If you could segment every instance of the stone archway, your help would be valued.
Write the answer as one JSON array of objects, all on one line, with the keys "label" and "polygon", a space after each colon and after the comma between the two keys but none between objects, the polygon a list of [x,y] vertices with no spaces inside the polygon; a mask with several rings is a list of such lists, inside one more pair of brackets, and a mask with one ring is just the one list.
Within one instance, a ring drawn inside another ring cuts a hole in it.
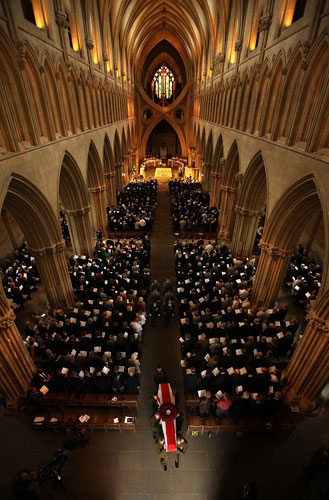
[{"label": "stone archway", "polygon": [[232,251],[233,255],[248,256],[252,255],[256,234],[257,228],[260,216],[264,213],[264,208],[266,207],[267,185],[265,166],[261,152],[258,152],[251,161],[246,171],[238,194],[237,203],[235,207],[235,223],[232,241]]},{"label": "stone archway", "polygon": [[28,180],[17,174],[13,174],[6,195],[3,206],[17,221],[25,237],[29,250],[35,258],[39,273],[50,305],[55,308],[69,307],[73,302],[73,291],[69,275],[64,251],[65,245],[58,220],[44,195]]},{"label": "stone archway", "polygon": [[107,221],[105,201],[105,182],[104,173],[99,155],[93,140],[90,143],[88,155],[87,176],[87,185],[91,194],[92,206],[95,223],[94,229],[100,229],[104,235],[107,231]]},{"label": "stone archway", "polygon": [[[324,218],[328,217],[322,207],[320,192],[317,187],[316,180],[312,174],[300,180],[285,191],[267,219],[265,225],[263,237],[259,245],[261,253],[251,297],[252,305],[257,306],[271,306],[275,301],[288,266],[289,260],[297,245],[298,240],[304,228],[316,213],[322,211]],[[327,261],[323,265],[324,273],[327,273]],[[328,248],[328,235],[326,230],[326,248]],[[326,219],[324,227],[329,227]],[[326,260],[328,260],[327,251],[325,251]],[[323,282],[326,282],[326,276],[323,276]]]},{"label": "stone archway", "polygon": [[59,179],[59,197],[63,206],[67,219],[73,250],[73,252],[79,255],[92,255],[92,233],[90,219],[90,206],[87,189],[80,170],[76,162],[70,154],[66,152],[63,158]]},{"label": "stone archway", "polygon": [[161,114],[157,116],[147,128],[144,133],[141,143],[140,151],[141,151],[140,155],[142,158],[145,156],[147,143],[150,136],[152,132],[159,123],[163,120],[167,122],[174,130],[179,140],[181,148],[181,152],[183,156],[187,156],[187,150],[185,138],[180,128],[168,114]]}]

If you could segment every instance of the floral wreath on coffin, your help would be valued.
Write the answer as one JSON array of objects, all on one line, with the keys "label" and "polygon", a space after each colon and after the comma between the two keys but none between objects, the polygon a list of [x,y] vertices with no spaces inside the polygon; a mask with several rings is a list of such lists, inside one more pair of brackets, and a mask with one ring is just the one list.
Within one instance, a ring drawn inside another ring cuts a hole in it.
[{"label": "floral wreath on coffin", "polygon": [[161,405],[159,409],[159,412],[161,420],[165,422],[169,422],[173,421],[178,417],[179,413],[178,409],[170,402],[166,402]]}]

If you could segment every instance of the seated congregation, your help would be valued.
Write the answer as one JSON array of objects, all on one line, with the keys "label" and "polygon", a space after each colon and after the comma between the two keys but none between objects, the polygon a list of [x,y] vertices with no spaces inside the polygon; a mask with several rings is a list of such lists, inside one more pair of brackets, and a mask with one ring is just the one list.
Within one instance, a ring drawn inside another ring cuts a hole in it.
[{"label": "seated congregation", "polygon": [[218,227],[218,222],[219,212],[217,208],[209,206],[210,197],[209,193],[203,191],[199,182],[192,182],[174,179],[169,182],[169,188],[171,196],[171,201],[172,223],[174,233],[181,232],[179,233],[198,231],[215,233]]},{"label": "seated congregation", "polygon": [[136,232],[134,231],[152,232],[157,196],[157,180],[153,180],[131,182],[124,187],[123,191],[117,193],[117,207],[107,205],[108,227],[110,232]]},{"label": "seated congregation", "polygon": [[290,289],[291,296],[307,311],[314,303],[317,297],[321,284],[322,270],[321,265],[308,255],[308,251],[304,248],[302,244],[299,244],[297,252],[292,255],[286,275],[285,282],[287,288]]},{"label": "seated congregation", "polygon": [[40,319],[34,327],[28,322],[26,326],[26,345],[38,369],[32,382],[31,395],[51,391],[59,393],[72,393],[76,394],[93,393],[138,394],[139,387],[140,360],[143,329],[146,319],[146,304],[150,281],[149,269],[150,245],[148,238],[144,237],[139,240],[98,242],[93,258],[76,255],[69,260],[70,266],[69,270],[75,294],[76,301],[70,310],[57,310],[52,318],[48,320]]},{"label": "seated congregation", "polygon": [[192,242],[175,243],[175,254],[177,281],[177,290],[182,334],[180,338],[182,355],[181,365],[184,369],[186,394],[199,394],[198,404],[200,415],[206,417],[210,415],[240,417],[272,416],[281,405],[281,370],[294,348],[294,339],[298,326],[297,320],[286,321],[287,306],[270,309],[263,308],[251,308],[249,297],[255,272],[255,259],[247,259],[233,258],[228,249],[213,242]]},{"label": "seated congregation", "polygon": [[18,311],[24,309],[24,302],[32,298],[32,293],[37,290],[40,279],[36,264],[34,257],[30,255],[25,244],[15,250],[13,259],[8,259],[5,261],[1,271],[2,281],[5,293],[8,299],[12,301],[12,307]]}]

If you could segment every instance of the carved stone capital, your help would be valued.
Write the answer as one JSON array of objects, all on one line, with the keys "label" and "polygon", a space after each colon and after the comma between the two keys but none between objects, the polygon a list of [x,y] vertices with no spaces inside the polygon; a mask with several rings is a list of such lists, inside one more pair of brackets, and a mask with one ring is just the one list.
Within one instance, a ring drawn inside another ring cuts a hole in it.
[{"label": "carved stone capital", "polygon": [[233,188],[229,186],[221,185],[220,189],[222,190],[220,191],[226,192],[231,194],[236,192],[238,190],[235,188]]},{"label": "carved stone capital", "polygon": [[285,258],[288,256],[291,256],[294,250],[292,249],[284,249],[277,247],[275,247],[267,243],[263,240],[261,238],[259,245],[258,245],[262,252],[270,256],[276,257]]},{"label": "carved stone capital", "polygon": [[235,206],[235,212],[238,214],[242,216],[253,217],[257,217],[261,215],[262,213],[262,211],[258,210],[250,210],[243,207]]},{"label": "carved stone capital", "polygon": [[310,310],[306,317],[306,318],[309,322],[308,325],[326,335],[327,336],[329,336],[329,321],[319,317],[316,314],[313,310]]},{"label": "carved stone capital", "polygon": [[65,210],[65,214],[69,217],[77,217],[85,215],[89,213],[91,209],[90,206],[88,206],[83,208],[74,210]]},{"label": "carved stone capital", "polygon": [[105,189],[105,185],[101,185],[103,186],[99,186],[91,188],[90,187],[90,192],[93,193],[99,193],[104,191]]},{"label": "carved stone capital", "polygon": [[225,62],[225,55],[224,53],[220,53],[217,57],[219,62]]},{"label": "carved stone capital", "polygon": [[220,161],[220,166],[223,167],[225,166],[226,160],[227,159],[221,158],[220,157],[219,163]]},{"label": "carved stone capital", "polygon": [[115,172],[106,172],[105,174],[104,172],[104,177],[107,178],[111,178],[115,177]]},{"label": "carved stone capital", "polygon": [[8,309],[7,313],[3,316],[0,319],[0,330],[3,330],[11,327],[15,320],[15,316],[14,312],[10,309]]},{"label": "carved stone capital", "polygon": [[32,255],[37,258],[45,255],[49,255],[59,253],[64,251],[66,247],[64,240],[61,241],[53,245],[39,249],[35,249],[31,247],[28,248]]}]

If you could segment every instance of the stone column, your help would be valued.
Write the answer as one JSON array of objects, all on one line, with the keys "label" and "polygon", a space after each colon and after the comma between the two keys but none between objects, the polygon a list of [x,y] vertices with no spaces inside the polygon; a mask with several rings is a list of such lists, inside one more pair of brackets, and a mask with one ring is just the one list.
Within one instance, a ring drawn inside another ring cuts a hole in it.
[{"label": "stone column", "polygon": [[109,205],[117,207],[116,206],[116,200],[115,179],[115,172],[108,172],[104,174],[106,186],[106,190],[107,202]]},{"label": "stone column", "polygon": [[210,197],[210,201],[209,203],[210,207],[216,206],[214,204],[215,193],[217,189],[217,174],[214,172],[212,172],[211,175],[211,182]]},{"label": "stone column", "polygon": [[215,175],[217,176],[217,180],[216,189],[214,193],[214,206],[218,209],[220,209],[221,193],[220,186],[221,188],[221,182],[222,176],[219,172]]},{"label": "stone column", "polygon": [[292,406],[297,406],[302,413],[311,410],[313,401],[318,395],[329,380],[329,323],[327,319],[320,318],[313,309],[307,317],[309,321],[296,350],[287,368],[285,375],[287,383],[284,389],[286,403]]},{"label": "stone column", "polygon": [[92,238],[92,232],[90,220],[90,206],[75,210],[64,210],[67,217],[70,235],[73,250],[74,254],[91,256],[93,251]]},{"label": "stone column", "polygon": [[251,302],[254,307],[258,307],[262,306],[269,307],[275,302],[279,290],[284,278],[293,249],[289,250],[274,247],[262,240],[259,245],[261,252],[255,278],[254,284],[252,289]]},{"label": "stone column", "polygon": [[91,187],[90,191],[92,195],[95,212],[97,228],[101,229],[103,234],[107,234],[107,220],[105,200],[105,185],[96,187],[92,188]]},{"label": "stone column", "polygon": [[118,191],[122,191],[123,186],[122,175],[122,163],[118,163],[115,165],[116,173],[116,181],[117,189]]},{"label": "stone column", "polygon": [[23,342],[15,323],[15,317],[14,313],[10,307],[2,286],[0,281],[0,390],[6,397],[8,407],[15,407],[19,397],[25,396],[26,392],[30,385],[31,380],[36,370],[36,368]]},{"label": "stone column", "polygon": [[65,254],[65,244],[63,240],[62,241],[54,244],[54,245],[40,249],[29,248],[29,250],[35,258],[39,274],[47,296],[48,300],[50,306],[56,309],[61,308],[68,308],[73,304],[74,300],[73,290],[68,271],[68,266]]},{"label": "stone column", "polygon": [[220,180],[222,176],[220,173],[217,173],[213,172],[212,175],[211,190],[210,203],[210,207],[211,207],[215,206],[218,210],[219,208],[220,194]]},{"label": "stone column", "polygon": [[223,240],[230,240],[232,237],[233,225],[235,213],[234,212],[235,199],[237,191],[237,188],[233,188],[225,185],[221,185],[220,192],[221,190],[220,197],[221,195],[220,207],[219,230],[218,237]]},{"label": "stone column", "polygon": [[232,241],[232,255],[249,256],[253,253],[253,250],[259,218],[262,212],[258,210],[255,211],[236,206],[235,209],[235,222]]}]

